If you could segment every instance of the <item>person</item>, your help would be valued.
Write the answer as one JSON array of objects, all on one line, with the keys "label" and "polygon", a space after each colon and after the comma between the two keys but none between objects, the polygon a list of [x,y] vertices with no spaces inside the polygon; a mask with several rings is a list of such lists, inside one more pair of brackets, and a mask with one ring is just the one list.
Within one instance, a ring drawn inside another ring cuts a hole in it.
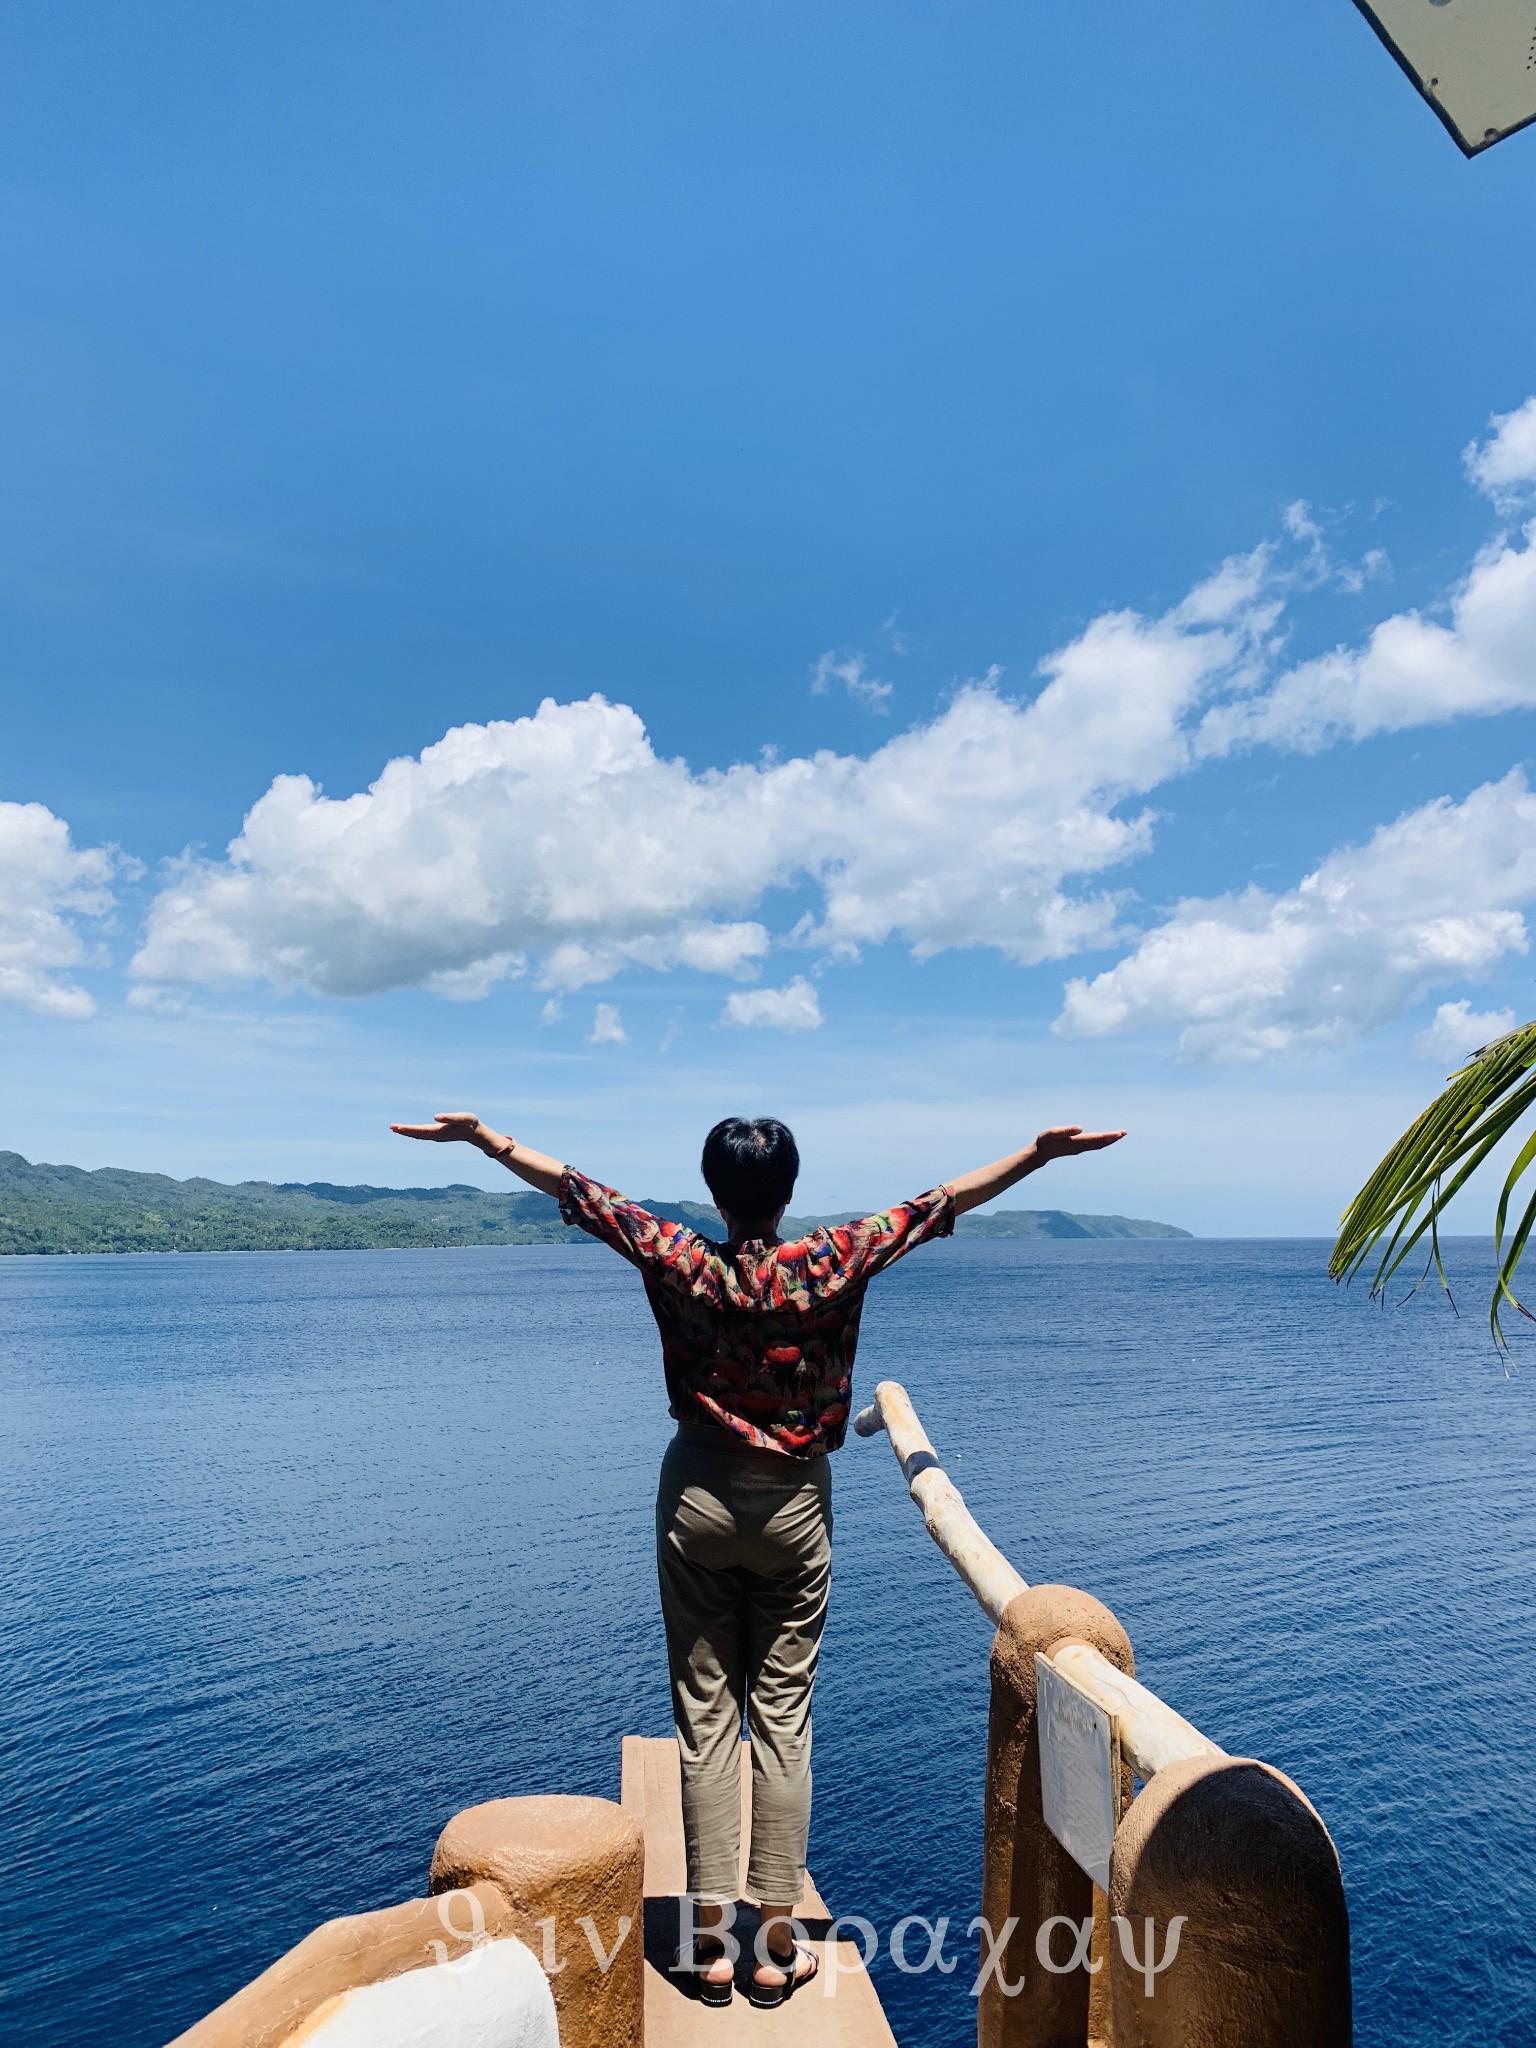
[{"label": "person", "polygon": [[719,1242],[652,1213],[552,1157],[492,1130],[469,1111],[390,1128],[417,1141],[468,1142],[559,1203],[562,1218],[611,1246],[638,1269],[659,1328],[674,1436],[663,1458],[656,1508],[657,1564],[681,1770],[684,1835],[696,1932],[673,1961],[707,2003],[727,2005],[732,1997],[740,1824],[739,1752],[744,1713],[752,1752],[752,1817],[746,1890],[761,1906],[747,1995],[755,2005],[779,2005],[817,1969],[794,1916],[804,1883],[811,1794],[811,1699],[829,1594],[832,1515],[828,1456],[841,1446],[850,1416],[852,1371],[865,1289],[874,1276],[921,1243],[950,1234],[957,1216],[998,1196],[1050,1161],[1103,1149],[1125,1134],[1064,1125],[1043,1131],[1025,1148],[883,1212],[781,1241],[779,1233],[801,1163],[792,1133],[774,1118],[725,1118],[708,1133],[700,1165],[726,1234]]}]

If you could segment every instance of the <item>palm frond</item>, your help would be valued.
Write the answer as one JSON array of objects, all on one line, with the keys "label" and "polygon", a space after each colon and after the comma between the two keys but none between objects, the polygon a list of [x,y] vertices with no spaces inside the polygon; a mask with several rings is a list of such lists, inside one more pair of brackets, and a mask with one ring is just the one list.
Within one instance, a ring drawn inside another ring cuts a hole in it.
[{"label": "palm frond", "polygon": [[[1345,1212],[1328,1270],[1335,1281],[1352,1281],[1375,1251],[1381,1251],[1371,1282],[1371,1296],[1378,1296],[1428,1233],[1432,1264],[1449,1295],[1439,1247],[1439,1224],[1444,1211],[1469,1178],[1536,1103],[1536,1021],[1526,1023],[1476,1053],[1385,1156]],[[1532,1195],[1506,1245],[1510,1206],[1517,1187],[1536,1161],[1535,1133],[1524,1144],[1506,1178],[1497,1209],[1495,1237],[1499,1268],[1489,1312],[1490,1328],[1501,1349],[1508,1349],[1500,1314],[1506,1304],[1531,1317],[1514,1292],[1512,1281],[1536,1224],[1536,1194]]]}]

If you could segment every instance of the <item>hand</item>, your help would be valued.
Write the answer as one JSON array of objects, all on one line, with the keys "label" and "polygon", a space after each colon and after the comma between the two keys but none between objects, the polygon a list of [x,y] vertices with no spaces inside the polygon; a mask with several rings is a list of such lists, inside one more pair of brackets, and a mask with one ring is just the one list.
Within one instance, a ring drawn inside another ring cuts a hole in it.
[{"label": "hand", "polygon": [[1078,1125],[1052,1127],[1039,1133],[1033,1143],[1009,1157],[973,1171],[948,1184],[954,1197],[956,1214],[963,1214],[995,1198],[1052,1160],[1097,1151],[1118,1142],[1126,1133],[1122,1130],[1087,1133]]},{"label": "hand", "polygon": [[437,1113],[432,1124],[391,1124],[390,1129],[396,1134],[423,1141],[445,1142],[460,1141],[479,1144],[483,1133],[483,1127],[475,1114],[468,1112]]},{"label": "hand", "polygon": [[1034,1149],[1042,1161],[1058,1158],[1071,1157],[1105,1148],[1117,1142],[1127,1134],[1122,1130],[1088,1133],[1076,1125],[1050,1128],[1039,1133],[1034,1142]]},{"label": "hand", "polygon": [[559,1197],[566,1170],[560,1162],[486,1126],[473,1112],[438,1112],[430,1124],[391,1124],[393,1133],[420,1141],[471,1143],[485,1155],[543,1193]]}]

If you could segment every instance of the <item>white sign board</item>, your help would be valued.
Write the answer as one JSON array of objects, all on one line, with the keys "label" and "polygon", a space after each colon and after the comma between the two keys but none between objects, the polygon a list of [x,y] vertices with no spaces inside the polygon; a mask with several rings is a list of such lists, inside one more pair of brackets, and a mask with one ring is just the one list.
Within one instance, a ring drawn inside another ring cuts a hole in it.
[{"label": "white sign board", "polygon": [[1118,1737],[1110,1716],[1038,1652],[1034,1659],[1037,1684],[1037,1717],[1044,1817],[1049,1830],[1101,1889],[1108,1889],[1110,1854],[1119,1817],[1121,1763]]},{"label": "white sign board", "polygon": [[1467,155],[1473,155],[1536,119],[1536,0],[1355,0],[1360,9]]}]

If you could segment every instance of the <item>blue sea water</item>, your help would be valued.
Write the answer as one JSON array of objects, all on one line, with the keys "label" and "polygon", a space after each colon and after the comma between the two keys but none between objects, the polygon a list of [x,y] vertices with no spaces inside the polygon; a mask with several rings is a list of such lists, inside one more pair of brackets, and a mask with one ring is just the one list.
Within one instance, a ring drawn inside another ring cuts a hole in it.
[{"label": "blue sea water", "polygon": [[[669,1726],[649,1550],[654,1474],[667,1433],[655,1337],[635,1276],[598,1247],[0,1261],[0,1771],[0,2030],[31,2048],[155,2048],[327,1917],[421,1893],[434,1836],[456,1808],[515,1791],[617,1792],[619,1737]],[[1030,1579],[1078,1583],[1111,1604],[1132,1635],[1142,1676],[1229,1751],[1267,1758],[1301,1782],[1339,1843],[1352,1911],[1358,2039],[1367,2048],[1487,2048],[1536,2040],[1536,1870],[1528,1853],[1529,1749],[1536,1684],[1536,1379],[1502,1372],[1477,1313],[1487,1248],[1456,1245],[1470,1312],[1459,1322],[1434,1294],[1385,1314],[1328,1284],[1321,1242],[935,1244],[877,1282],[866,1311],[859,1389],[899,1376],[981,1522]],[[969,1919],[977,1907],[989,1627],[920,1526],[884,1440],[851,1443],[836,1459],[836,1578],[817,1717],[812,1868],[836,1911]],[[902,2048],[956,2048],[975,2035],[967,1973],[903,1977],[883,1964],[879,1981]]]}]

